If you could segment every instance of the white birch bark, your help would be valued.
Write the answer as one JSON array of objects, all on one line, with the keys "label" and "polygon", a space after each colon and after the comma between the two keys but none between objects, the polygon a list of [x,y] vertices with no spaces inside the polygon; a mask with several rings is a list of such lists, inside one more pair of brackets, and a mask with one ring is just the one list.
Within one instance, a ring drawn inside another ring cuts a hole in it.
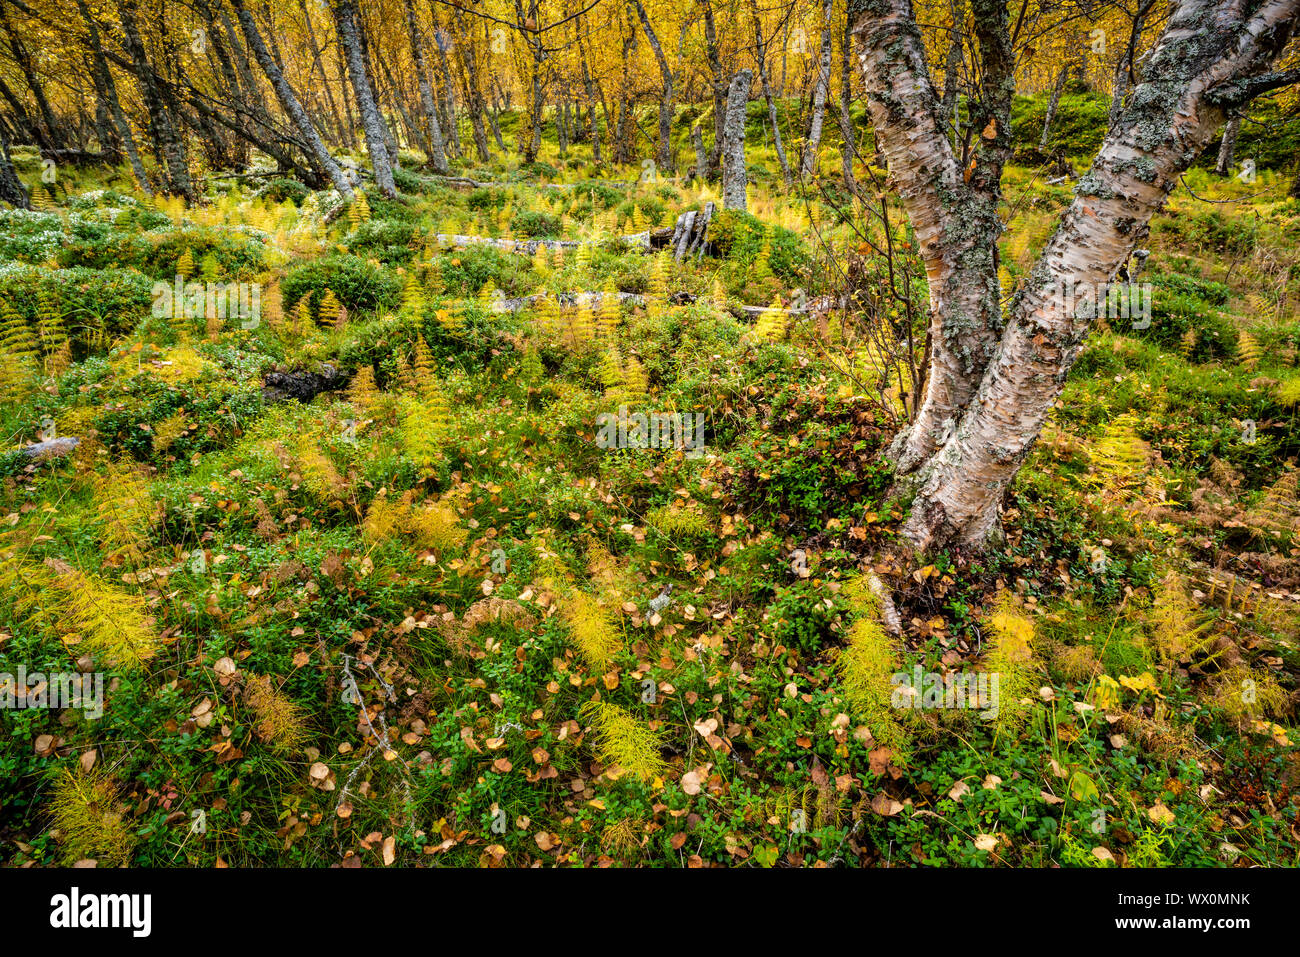
[{"label": "white birch bark", "polygon": [[1182,173],[1210,143],[1229,112],[1262,91],[1295,80],[1300,72],[1265,73],[1291,36],[1300,7],[1300,0],[1264,0],[1247,17],[1236,0],[1183,0],[1176,7],[1126,108],[1107,136],[1089,173],[1079,182],[1075,199],[1032,271],[1028,287],[1012,303],[1010,319],[993,356],[981,376],[977,395],[941,448],[925,464],[904,536],[920,549],[957,544],[981,547],[997,529],[999,502],[1038,435],[1091,326],[1093,310],[1067,292],[1110,281],[1141,239]]}]

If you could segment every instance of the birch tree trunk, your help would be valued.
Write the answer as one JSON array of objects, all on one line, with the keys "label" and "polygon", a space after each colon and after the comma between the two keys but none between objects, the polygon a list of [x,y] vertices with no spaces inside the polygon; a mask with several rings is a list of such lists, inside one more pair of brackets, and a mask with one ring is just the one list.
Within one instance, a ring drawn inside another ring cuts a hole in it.
[{"label": "birch tree trunk", "polygon": [[444,84],[441,108],[441,117],[446,137],[446,143],[453,155],[458,156],[463,154],[460,142],[455,106],[455,96],[452,75],[446,52],[447,35],[441,26],[436,14],[436,2],[430,0],[430,7],[433,18],[434,43],[437,53]]},{"label": "birch tree trunk", "polygon": [[[378,128],[385,148],[390,169],[396,169],[400,167],[397,141],[392,124],[388,122],[384,112],[383,101],[384,97],[378,79],[379,74],[376,70],[371,55],[369,35],[362,9],[354,0],[348,0],[347,4],[351,13],[351,20],[360,51],[362,70],[360,74],[369,90],[369,96],[375,106],[375,114],[378,120]],[[392,89],[393,99],[396,104],[397,91]],[[365,116],[363,112],[363,128],[365,123]]]},{"label": "birch tree trunk", "polygon": [[1056,113],[1065,83],[1067,79],[1070,66],[1068,61],[1060,70],[1049,99],[1039,143],[1039,150],[1046,150],[1052,122]]},{"label": "birch tree trunk", "polygon": [[17,97],[1,76],[0,79],[0,95],[9,105],[13,113],[15,125],[15,135],[24,140],[34,143],[43,148],[47,145],[39,125],[28,114],[22,102]]},{"label": "birch tree trunk", "polygon": [[598,101],[593,82],[587,62],[587,56],[584,45],[580,44],[582,77],[588,104],[587,118],[593,154],[593,162],[598,165],[602,164],[601,141],[601,134],[598,124],[596,108]]},{"label": "birch tree trunk", "polygon": [[463,16],[459,7],[454,7],[458,36],[456,47],[460,52],[460,62],[464,81],[465,101],[470,117],[474,143],[479,160],[483,162],[489,161],[492,155],[489,149],[483,118],[484,104],[473,41],[464,27]]},{"label": "birch tree trunk", "polygon": [[149,126],[156,149],[166,169],[168,190],[191,201],[195,198],[182,131],[177,125],[177,118],[167,106],[152,64],[149,59],[140,35],[134,0],[118,0],[118,10],[123,29],[125,46],[132,60],[144,103],[149,115]]},{"label": "birch tree trunk", "polygon": [[821,140],[827,95],[829,88],[832,53],[832,39],[830,26],[833,8],[832,0],[824,0],[824,24],[821,36],[821,50],[817,77],[813,91],[812,112],[808,135],[806,140],[801,170],[803,178],[811,178],[817,167],[817,156]]},{"label": "birch tree trunk", "polygon": [[706,50],[707,61],[710,69],[714,124],[714,145],[709,158],[709,168],[711,173],[719,170],[723,146],[725,119],[725,102],[728,85],[724,79],[716,34],[716,25],[711,0],[699,0],[704,15]]},{"label": "birch tree trunk", "polygon": [[44,141],[42,145],[49,149],[61,148],[64,144],[65,136],[61,125],[55,116],[47,97],[42,83],[34,68],[29,51],[14,31],[6,13],[4,4],[0,4],[0,25],[8,39],[8,44],[28,86],[35,98],[40,115],[40,127]]},{"label": "birch tree trunk", "polygon": [[724,208],[746,210],[747,175],[745,163],[745,130],[746,108],[753,76],[752,71],[744,69],[737,72],[732,78],[727,98],[722,148],[723,200]]},{"label": "birch tree trunk", "polygon": [[841,37],[842,56],[841,90],[839,110],[842,173],[845,185],[851,194],[856,195],[858,191],[853,168],[853,164],[856,147],[855,136],[850,107],[852,100],[852,68],[853,58],[851,24],[846,21]]},{"label": "birch tree trunk", "polygon": [[85,0],[77,0],[78,9],[87,26],[93,61],[93,68],[99,78],[116,132],[129,161],[137,185],[146,196],[153,196],[153,190],[139,154],[131,128],[122,108],[113,78],[103,51],[97,22],[91,15]]},{"label": "birch tree trunk", "polygon": [[1112,91],[1112,101],[1108,118],[1109,125],[1113,127],[1123,108],[1125,99],[1128,91],[1135,58],[1147,17],[1156,0],[1140,0],[1134,16],[1127,45],[1116,66]]},{"label": "birch tree trunk", "polygon": [[674,103],[674,76],[665,56],[658,37],[652,26],[641,0],[632,0],[635,11],[641,23],[659,68],[663,85],[658,114],[658,138],[656,162],[661,171],[672,172],[672,158],[670,140]]},{"label": "birch tree trunk", "polygon": [[759,69],[759,76],[773,132],[774,147],[782,173],[784,183],[787,189],[792,185],[792,176],[782,141],[776,108],[767,67],[767,57],[768,45],[762,33],[762,23],[757,0],[752,0],[751,6],[754,24],[756,58]]},{"label": "birch tree trunk", "polygon": [[324,68],[323,58],[316,36],[311,14],[307,6],[306,0],[299,0],[299,9],[302,14],[308,42],[308,47],[312,55],[312,70],[319,75],[321,82],[321,90],[332,121],[336,142],[347,142],[348,133],[343,130],[343,123]]},{"label": "birch tree trunk", "polygon": [[692,124],[690,132],[692,143],[696,158],[695,173],[696,177],[702,182],[707,179],[709,167],[709,157],[704,145],[703,136],[699,119]]},{"label": "birch tree trunk", "polygon": [[[940,431],[917,438],[916,429],[905,432],[895,447],[902,484],[916,492],[902,533],[915,547],[984,546],[999,529],[998,504],[1039,433],[1093,322],[1086,291],[1111,280],[1146,232],[1180,176],[1208,144],[1231,112],[1259,93],[1300,79],[1300,71],[1267,72],[1292,34],[1300,0],[1262,0],[1245,15],[1235,0],[1179,0],[1149,60],[1144,76],[1105,139],[1089,173],[1077,184],[1076,197],[1014,300],[1004,329],[997,310],[970,309],[997,297],[996,260],[997,220],[986,208],[990,197],[997,198],[1003,152],[1000,98],[992,95],[1005,80],[1009,47],[1005,6],[995,0],[978,0],[972,5],[981,61],[983,112],[994,120],[976,147],[970,171],[959,170],[937,123],[935,105],[909,0],[850,0],[868,101],[894,179],[915,229],[930,280],[934,361],[921,416],[941,391],[948,414]],[[909,464],[904,458],[928,447],[929,453]],[[964,246],[966,251],[954,262],[950,250]]]},{"label": "birch tree trunk", "polygon": [[306,141],[313,159],[342,196],[350,200],[353,194],[352,187],[342,169],[329,152],[289,83],[270,54],[250,13],[244,6],[243,0],[230,0],[249,49],[269,80],[285,112]]},{"label": "birch tree trunk", "polygon": [[[947,136],[938,100],[925,68],[924,49],[907,0],[888,0],[889,12],[875,17],[858,16],[854,28],[878,152],[882,153],[913,228],[929,284],[929,338],[932,350],[925,392],[911,426],[896,439],[893,449],[899,473],[910,473],[943,445],[978,386],[978,378],[991,356],[1001,330],[996,241],[1003,227],[997,214],[996,180],[1001,167],[988,168],[993,154],[983,152],[985,141],[981,136],[976,161],[985,167],[967,181]],[[997,133],[1009,137],[1009,119]]]},{"label": "birch tree trunk", "polygon": [[1220,143],[1215,170],[1216,175],[1225,176],[1230,174],[1234,162],[1235,144],[1240,131],[1241,120],[1240,116],[1233,116],[1225,126]]},{"label": "birch tree trunk", "polygon": [[944,82],[941,107],[941,117],[944,124],[952,128],[956,140],[960,140],[960,123],[957,115],[965,47],[964,32],[966,6],[963,0],[957,0],[953,6],[952,25],[949,40],[949,46],[944,68]]},{"label": "birch tree trunk", "polygon": [[445,175],[449,172],[442,131],[437,112],[428,66],[420,33],[413,0],[404,0],[404,4],[413,59],[424,115],[426,145],[429,151],[430,162],[436,172]]},{"label": "birch tree trunk", "polygon": [[0,126],[0,199],[19,209],[31,209],[29,197],[17,175],[10,158],[10,143],[7,133]]},{"label": "birch tree trunk", "polygon": [[336,0],[333,9],[340,41],[345,55],[377,187],[384,196],[391,198],[397,196],[385,129],[365,65],[354,0]]}]

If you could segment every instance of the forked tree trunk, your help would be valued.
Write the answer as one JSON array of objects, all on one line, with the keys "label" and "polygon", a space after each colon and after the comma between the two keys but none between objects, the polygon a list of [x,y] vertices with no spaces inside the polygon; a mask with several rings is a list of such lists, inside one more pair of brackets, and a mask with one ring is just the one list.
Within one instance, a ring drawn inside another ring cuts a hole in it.
[{"label": "forked tree trunk", "polygon": [[[938,434],[917,438],[915,427],[899,438],[901,482],[917,491],[903,535],[921,550],[952,545],[984,546],[999,527],[997,507],[1037,437],[1092,324],[1087,291],[1113,279],[1188,166],[1213,138],[1228,114],[1259,93],[1300,79],[1300,71],[1266,73],[1289,39],[1300,5],[1300,0],[1263,0],[1245,18],[1233,0],[1180,0],[1127,106],[1105,139],[1090,172],[1079,182],[1075,199],[1033,269],[1027,286],[1014,301],[1004,330],[998,313],[967,308],[997,294],[996,220],[981,219],[981,209],[1001,192],[991,174],[1000,171],[1000,122],[977,148],[971,176],[958,171],[936,123],[933,97],[909,0],[850,0],[870,108],[895,181],[917,233],[931,285],[933,367],[918,422],[946,422]],[[973,3],[984,94],[1009,76],[1006,9],[995,0]],[[953,355],[973,340],[995,346],[986,362]],[[954,403],[955,391],[934,385],[959,367],[967,370],[957,385],[966,399]],[[947,260],[947,252],[972,234],[978,236],[959,263]],[[961,295],[966,284],[982,287],[974,297]],[[907,457],[939,440],[927,455]]]},{"label": "forked tree trunk", "polygon": [[714,143],[709,159],[709,170],[712,175],[720,169],[723,144],[726,109],[725,102],[728,83],[724,78],[716,33],[716,25],[711,0],[698,0],[703,10],[706,56],[710,71],[710,81],[713,103],[714,133]]},{"label": "forked tree trunk", "polygon": [[465,28],[463,16],[459,7],[454,7],[458,35],[455,47],[461,52],[459,58],[464,81],[465,104],[470,116],[473,138],[478,158],[483,162],[489,161],[492,155],[488,146],[486,130],[483,119],[484,102],[473,40]]},{"label": "forked tree trunk", "polygon": [[429,6],[433,25],[433,37],[443,81],[443,92],[440,115],[450,151],[457,156],[462,154],[455,110],[455,98],[452,74],[446,52],[449,35],[443,28],[439,19],[436,0],[430,0]]},{"label": "forked tree trunk", "polygon": [[745,130],[746,108],[753,76],[752,71],[743,68],[733,76],[727,98],[722,148],[723,194],[724,208],[746,210],[747,176],[745,162]]},{"label": "forked tree trunk", "polygon": [[[929,330],[932,352],[925,395],[912,426],[897,438],[894,447],[900,473],[913,470],[943,445],[973,395],[1000,333],[1001,314],[996,264],[996,241],[1002,227],[997,211],[996,183],[1000,176],[999,154],[977,152],[977,163],[984,167],[967,180],[948,138],[936,94],[926,72],[923,46],[907,0],[890,0],[891,12],[880,17],[858,16],[854,28],[877,148],[884,156],[914,230],[929,285]],[[1006,96],[998,136],[1009,134],[1009,100]],[[983,129],[973,114],[970,125]]]},{"label": "forked tree trunk", "polygon": [[661,171],[670,172],[673,166],[670,142],[671,127],[674,104],[674,76],[663,51],[658,37],[640,0],[632,0],[633,5],[651,47],[661,74],[662,90],[658,115],[658,141],[656,155],[656,163]]},{"label": "forked tree trunk", "polygon": [[35,70],[30,53],[11,25],[3,4],[0,4],[0,27],[8,38],[8,45],[16,63],[22,71],[24,78],[36,101],[39,112],[42,147],[47,150],[65,147],[65,132],[54,114],[40,79]]},{"label": "forked tree trunk", "polygon": [[127,157],[138,186],[146,196],[153,196],[153,191],[138,151],[132,131],[123,111],[113,78],[106,59],[100,39],[97,21],[93,18],[84,0],[77,0],[78,9],[87,26],[93,61],[92,67],[102,89],[118,138]]},{"label": "forked tree trunk", "polygon": [[139,29],[135,0],[119,0],[118,8],[123,30],[124,44],[131,57],[145,106],[149,116],[149,126],[156,152],[162,160],[167,174],[167,190],[192,201],[196,196],[188,168],[188,155],[185,147],[183,131],[178,127],[179,119],[167,106],[154,68],[148,57]]}]

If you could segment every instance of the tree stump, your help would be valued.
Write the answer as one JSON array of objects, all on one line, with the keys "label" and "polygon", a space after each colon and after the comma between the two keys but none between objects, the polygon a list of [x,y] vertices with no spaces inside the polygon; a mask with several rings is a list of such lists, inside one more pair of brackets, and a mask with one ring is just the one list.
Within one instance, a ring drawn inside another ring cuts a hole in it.
[{"label": "tree stump", "polygon": [[692,253],[696,253],[697,257],[702,257],[706,247],[708,227],[715,211],[715,204],[710,201],[699,211],[689,211],[678,217],[669,244],[674,252],[674,259],[679,262]]}]

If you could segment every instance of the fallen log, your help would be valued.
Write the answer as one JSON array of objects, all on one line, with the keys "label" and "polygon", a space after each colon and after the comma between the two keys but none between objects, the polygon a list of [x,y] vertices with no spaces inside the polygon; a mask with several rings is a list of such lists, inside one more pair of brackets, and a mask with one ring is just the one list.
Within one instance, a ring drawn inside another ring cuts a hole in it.
[{"label": "fallen log", "polygon": [[[501,313],[518,311],[533,308],[545,298],[554,298],[562,308],[575,308],[582,305],[589,305],[594,309],[599,308],[606,294],[598,291],[562,292],[552,295],[538,294],[508,299],[498,290],[493,306],[494,311]],[[732,304],[727,307],[732,314],[739,317],[756,318],[762,315],[774,312],[781,315],[801,315],[808,312],[807,308],[798,307],[775,310],[770,307]],[[647,296],[640,294],[620,292],[615,294],[621,305],[644,306],[647,301]],[[666,297],[669,304],[684,305],[696,302],[699,297],[689,292],[675,292]]]},{"label": "fallen log", "polygon": [[50,160],[59,165],[81,166],[96,165],[111,165],[109,157],[104,153],[81,149],[68,148],[64,149],[46,149],[41,151],[41,159]]},{"label": "fallen log", "polygon": [[[552,251],[576,250],[583,246],[597,246],[604,241],[582,240],[536,239],[522,240],[473,236],[457,234],[436,234],[431,239],[438,244],[450,247],[463,247],[473,245],[486,245],[506,251],[533,256],[540,247]],[[617,237],[636,251],[649,252],[654,248],[654,230]]]},{"label": "fallen log", "polygon": [[[468,177],[432,174],[422,174],[428,178],[453,187],[470,188],[494,188],[535,185],[524,181],[478,181]],[[552,189],[577,189],[600,186],[618,189],[630,188],[638,185],[638,181],[621,181],[588,180],[572,183],[551,183],[541,184],[539,188]]]},{"label": "fallen log", "polygon": [[64,436],[34,443],[23,447],[20,451],[29,458],[36,462],[41,463],[65,456],[76,450],[80,444],[80,439],[70,436]]}]

